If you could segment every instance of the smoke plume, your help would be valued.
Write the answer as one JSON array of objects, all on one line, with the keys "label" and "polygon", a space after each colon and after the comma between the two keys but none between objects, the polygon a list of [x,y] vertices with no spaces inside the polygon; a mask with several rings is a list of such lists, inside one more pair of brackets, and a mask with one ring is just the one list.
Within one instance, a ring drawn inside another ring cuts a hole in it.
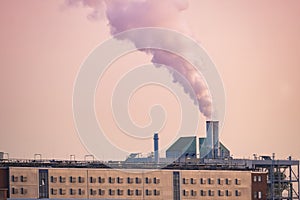
[{"label": "smoke plume", "polygon": [[[182,16],[182,12],[188,8],[188,0],[66,0],[67,4],[70,6],[76,6],[81,5],[92,9],[91,15],[87,16],[91,19],[98,19],[105,15],[110,27],[110,31],[112,35],[131,29],[145,27],[161,27],[175,30],[188,35],[192,35],[191,34]],[[177,82],[183,86],[185,92],[188,93],[195,103],[198,103],[200,112],[207,118],[212,118],[212,103],[210,94],[203,78],[193,66],[179,56],[162,50],[150,49],[145,51],[153,55],[152,61],[157,67],[166,66],[173,75],[174,82]],[[171,71],[175,70],[188,80],[193,90],[192,92],[182,79],[182,78]],[[136,44],[143,38],[126,38]],[[179,44],[177,48],[184,48],[184,44]],[[170,41],[166,38],[166,42],[176,43],[178,41]]]}]

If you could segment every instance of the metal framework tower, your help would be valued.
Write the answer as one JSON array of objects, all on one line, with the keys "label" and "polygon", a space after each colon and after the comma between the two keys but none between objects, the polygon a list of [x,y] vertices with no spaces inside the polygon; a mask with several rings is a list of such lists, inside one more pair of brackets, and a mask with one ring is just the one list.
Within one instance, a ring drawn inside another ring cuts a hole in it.
[{"label": "metal framework tower", "polygon": [[253,167],[257,170],[264,171],[268,171],[268,200],[287,200],[300,199],[299,192],[300,192],[299,169],[299,160],[292,160],[290,156],[288,160],[275,160],[273,156],[273,159],[263,160],[253,160]]}]

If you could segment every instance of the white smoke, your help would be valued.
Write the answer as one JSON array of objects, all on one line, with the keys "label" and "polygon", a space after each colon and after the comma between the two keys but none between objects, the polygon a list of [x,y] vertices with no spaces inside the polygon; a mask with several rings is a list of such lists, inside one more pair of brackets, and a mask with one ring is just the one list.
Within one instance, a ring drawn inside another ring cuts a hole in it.
[{"label": "white smoke", "polygon": [[[82,5],[94,9],[88,17],[94,19],[99,19],[104,14],[110,26],[110,31],[112,35],[131,29],[145,27],[161,27],[175,30],[185,34],[191,35],[189,30],[182,16],[182,12],[188,8],[188,0],[66,0],[67,4],[70,6]],[[194,91],[190,91],[184,81],[177,75],[173,73],[174,82],[177,82],[182,85],[186,93],[188,93],[195,103],[198,103],[200,112],[207,118],[212,118],[212,103],[210,94],[203,78],[193,66],[180,57],[169,52],[153,49],[143,51],[145,51],[153,55],[152,62],[157,66],[167,66],[167,67],[177,71],[181,74],[188,80]],[[126,38],[136,44],[144,38]],[[169,38],[165,38],[164,42],[175,43],[179,41],[169,41]],[[184,49],[184,44],[179,42],[178,47]]]}]

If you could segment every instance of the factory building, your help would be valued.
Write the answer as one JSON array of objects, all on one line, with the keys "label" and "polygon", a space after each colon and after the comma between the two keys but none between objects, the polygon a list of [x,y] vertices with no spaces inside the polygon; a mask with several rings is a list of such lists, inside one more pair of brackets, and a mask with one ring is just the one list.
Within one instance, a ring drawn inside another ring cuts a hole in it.
[{"label": "factory building", "polygon": [[240,171],[220,170],[178,170],[158,169],[160,170],[134,169],[125,170],[109,169],[81,168],[56,168],[34,167],[10,167],[8,168],[2,168],[0,171],[1,189],[1,194],[3,198],[7,197],[11,199],[38,199],[42,198],[57,199],[66,199],[70,198],[77,199],[151,199],[155,200],[172,199],[176,200],[193,199],[238,199],[242,200],[259,199],[266,199],[267,191],[267,174],[264,172]]},{"label": "factory building", "polygon": [[[197,145],[200,155],[200,159],[226,159],[230,157],[230,152],[219,140],[219,121],[206,121],[206,138],[198,138],[194,136],[188,137],[181,137],[173,144],[166,150],[166,157],[170,159],[177,159],[182,160],[188,158],[197,158]],[[195,144],[198,142],[199,145]]]},{"label": "factory building", "polygon": [[113,199],[178,200],[204,199],[211,200],[253,200],[260,199],[264,200],[285,199],[292,200],[299,199],[300,181],[299,175],[300,171],[298,160],[294,160],[290,157],[286,160],[276,160],[274,156],[259,156],[255,155],[254,159],[235,159],[230,156],[230,151],[219,140],[219,122],[209,120],[206,124],[206,137],[200,138],[193,136],[180,138],[166,150],[166,158],[159,157],[159,140],[158,133],[155,133],[153,139],[154,149],[153,153],[146,157],[140,157],[138,153],[133,153],[124,161],[114,161],[104,162],[100,161],[52,160],[14,160],[8,158],[4,159],[4,154],[0,152],[0,200],[14,199]]}]

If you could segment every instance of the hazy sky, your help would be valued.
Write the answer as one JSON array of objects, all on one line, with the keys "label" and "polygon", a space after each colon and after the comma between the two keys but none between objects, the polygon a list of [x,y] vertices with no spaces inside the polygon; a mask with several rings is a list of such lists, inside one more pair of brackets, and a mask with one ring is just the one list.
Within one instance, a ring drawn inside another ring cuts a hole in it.
[{"label": "hazy sky", "polygon": [[[193,34],[214,62],[223,80],[226,96],[226,119],[220,138],[235,157],[250,157],[254,152],[261,155],[275,153],[281,158],[286,158],[290,155],[299,159],[300,155],[299,135],[300,107],[300,0],[291,1],[269,0],[264,1],[254,0],[240,1],[190,0],[189,8],[184,12],[184,16]],[[75,154],[77,159],[82,159],[87,152],[78,137],[73,119],[72,104],[73,85],[81,64],[91,51],[101,42],[109,38],[109,28],[105,20],[93,21],[86,19],[91,10],[84,8],[65,8],[63,0],[28,0],[24,1],[12,0],[1,0],[0,5],[0,22],[1,26],[0,41],[0,151],[8,152],[11,158],[32,158],[34,153],[41,153],[44,158],[69,158],[69,154]],[[114,64],[139,65],[149,61],[149,56],[139,55],[135,61],[134,56],[130,56]],[[176,106],[176,101],[170,96],[162,94],[163,103],[170,107]],[[147,123],[146,113],[137,112],[135,119],[137,123]],[[171,117],[167,131],[175,130],[179,118]],[[204,122],[202,118],[198,135],[204,136]],[[96,105],[98,115],[102,114],[101,105]],[[170,116],[175,116],[179,112],[170,110]],[[138,103],[144,100],[140,96],[135,97]],[[150,99],[144,103],[149,106],[153,103]],[[156,89],[150,87],[150,92]]]}]

